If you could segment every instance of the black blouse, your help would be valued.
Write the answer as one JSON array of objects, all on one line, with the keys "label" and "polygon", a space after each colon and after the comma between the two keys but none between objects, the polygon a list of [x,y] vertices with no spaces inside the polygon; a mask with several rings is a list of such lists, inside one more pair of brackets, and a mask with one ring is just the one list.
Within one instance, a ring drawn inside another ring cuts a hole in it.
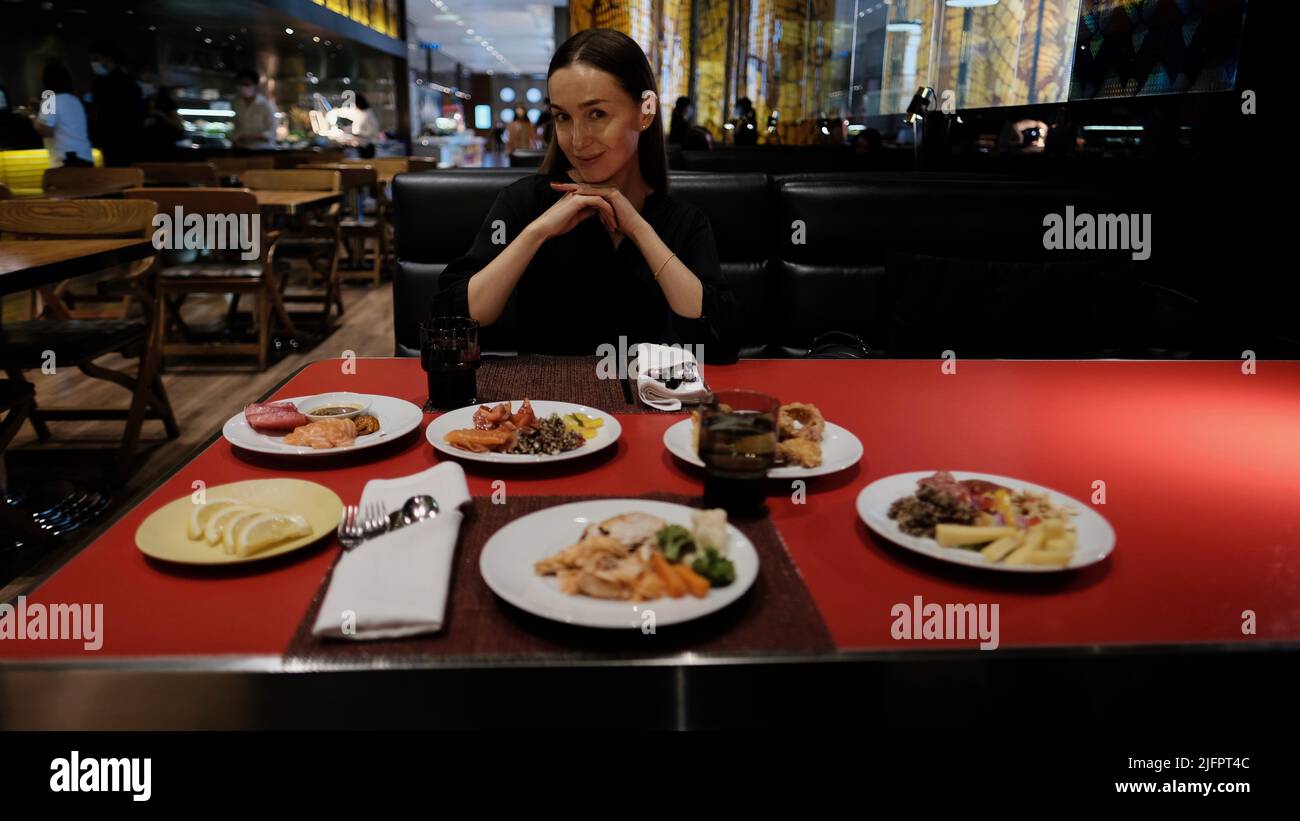
[{"label": "black blouse", "polygon": [[[543,243],[522,275],[500,320],[483,333],[499,344],[506,340],[521,352],[594,355],[601,344],[619,345],[619,336],[626,337],[629,350],[639,342],[702,345],[707,362],[734,362],[736,303],[722,275],[712,230],[706,217],[698,208],[657,191],[648,196],[641,214],[664,242],[703,284],[703,316],[694,320],[674,314],[636,244],[626,235],[616,248],[597,216],[585,220],[569,232]],[[468,282],[529,224],[563,196],[549,187],[552,180],[568,182],[568,178],[536,174],[516,181],[501,191],[468,252],[447,266],[440,277],[433,308],[437,315],[468,316]]]}]

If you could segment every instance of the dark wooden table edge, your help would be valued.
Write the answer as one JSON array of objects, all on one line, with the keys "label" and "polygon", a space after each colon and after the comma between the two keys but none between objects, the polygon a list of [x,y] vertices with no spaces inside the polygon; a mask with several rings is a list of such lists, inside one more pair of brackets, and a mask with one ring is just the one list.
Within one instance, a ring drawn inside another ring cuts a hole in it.
[{"label": "dark wooden table edge", "polygon": [[0,660],[0,685],[8,672],[103,672],[128,674],[153,673],[222,673],[295,674],[326,672],[398,671],[451,671],[520,669],[653,668],[715,667],[805,664],[893,664],[903,662],[1023,660],[1079,660],[1096,658],[1241,656],[1271,653],[1294,654],[1300,662],[1300,639],[1254,641],[1054,645],[1009,647],[986,651],[973,647],[924,647],[900,640],[900,649],[868,648],[839,648],[830,652],[696,653],[691,651],[631,658],[584,654],[441,656],[420,660],[400,658],[379,663],[343,661],[287,661],[282,653],[181,656],[124,656],[99,659],[68,657],[38,660]]},{"label": "dark wooden table edge", "polygon": [[[156,254],[152,242],[140,238],[139,243],[68,260],[45,264],[36,268],[29,268],[10,273],[0,273],[0,295],[6,295],[30,289],[97,270],[138,260]],[[85,270],[67,270],[83,268],[86,258],[103,259],[95,263],[95,267]]]}]

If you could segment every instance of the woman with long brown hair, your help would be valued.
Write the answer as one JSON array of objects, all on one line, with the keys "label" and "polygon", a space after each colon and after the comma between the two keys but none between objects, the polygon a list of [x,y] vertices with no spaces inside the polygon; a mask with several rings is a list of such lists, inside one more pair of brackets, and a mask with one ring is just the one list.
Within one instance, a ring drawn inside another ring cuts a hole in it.
[{"label": "woman with long brown hair", "polygon": [[434,310],[443,315],[468,315],[487,327],[512,312],[516,343],[522,351],[594,354],[600,344],[652,342],[702,345],[708,361],[730,361],[736,347],[730,331],[736,307],[721,273],[711,226],[699,209],[669,196],[664,137],[654,77],[643,50],[629,37],[613,30],[593,29],[576,34],[559,47],[549,66],[548,87],[555,130],[539,173],[513,183],[501,192],[468,253],[450,264],[441,275]]}]

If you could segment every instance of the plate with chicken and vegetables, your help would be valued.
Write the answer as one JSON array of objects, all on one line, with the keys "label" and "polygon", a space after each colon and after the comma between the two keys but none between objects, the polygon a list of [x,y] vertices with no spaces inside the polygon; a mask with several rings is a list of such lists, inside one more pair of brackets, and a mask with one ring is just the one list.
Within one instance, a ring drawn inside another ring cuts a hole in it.
[{"label": "plate with chicken and vegetables", "polygon": [[508,603],[535,615],[572,625],[614,629],[643,628],[649,619],[657,626],[689,621],[717,611],[740,599],[758,578],[759,558],[753,543],[727,520],[722,509],[704,510],[673,503],[640,499],[595,499],[554,506],[515,519],[488,538],[480,557],[480,571],[489,588]]}]

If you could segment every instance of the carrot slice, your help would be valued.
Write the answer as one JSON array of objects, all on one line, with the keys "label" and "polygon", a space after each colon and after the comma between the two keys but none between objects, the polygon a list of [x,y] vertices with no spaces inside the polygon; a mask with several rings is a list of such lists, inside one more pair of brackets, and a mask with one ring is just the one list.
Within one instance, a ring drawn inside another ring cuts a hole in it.
[{"label": "carrot slice", "polygon": [[680,598],[688,591],[685,581],[675,573],[663,555],[656,551],[651,554],[651,567],[662,580],[670,598]]},{"label": "carrot slice", "polygon": [[682,580],[693,596],[700,598],[707,596],[710,588],[710,582],[683,562],[670,566]]}]

